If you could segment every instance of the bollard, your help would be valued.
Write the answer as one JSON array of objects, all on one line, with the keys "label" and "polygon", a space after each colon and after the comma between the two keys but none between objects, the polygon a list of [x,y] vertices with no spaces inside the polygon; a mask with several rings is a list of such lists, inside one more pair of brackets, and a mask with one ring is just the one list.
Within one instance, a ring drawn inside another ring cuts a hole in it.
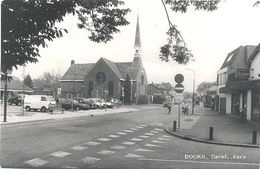
[{"label": "bollard", "polygon": [[209,140],[213,140],[213,131],[214,131],[213,127],[210,127],[209,132]]},{"label": "bollard", "polygon": [[53,110],[49,110],[50,112],[51,115],[53,111]]},{"label": "bollard", "polygon": [[176,131],[177,121],[173,121],[173,131]]},{"label": "bollard", "polygon": [[64,114],[64,110],[62,108],[61,113]]},{"label": "bollard", "polygon": [[255,130],[253,130],[252,143],[252,144],[256,144],[257,142],[257,131]]}]

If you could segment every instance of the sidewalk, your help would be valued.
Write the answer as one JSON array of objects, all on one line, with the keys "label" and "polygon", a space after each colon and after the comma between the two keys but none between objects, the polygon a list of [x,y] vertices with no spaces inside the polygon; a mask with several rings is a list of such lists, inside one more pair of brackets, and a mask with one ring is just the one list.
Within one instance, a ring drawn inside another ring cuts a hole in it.
[{"label": "sidewalk", "polygon": [[[184,139],[213,144],[226,145],[234,146],[251,147],[260,148],[260,122],[252,122],[240,119],[235,117],[231,117],[226,115],[220,115],[219,112],[210,110],[209,108],[196,107],[194,115],[184,116],[182,114],[180,122],[181,125],[179,130],[177,124],[177,131],[173,131],[173,124],[169,124],[165,129],[168,133]],[[256,144],[252,144],[253,130],[257,131],[257,136],[258,136]],[[213,139],[210,141],[209,130],[210,127],[213,127]],[[174,119],[178,122],[178,120]]]},{"label": "sidewalk", "polygon": [[29,112],[23,111],[25,112],[19,111],[21,112],[8,112],[7,115],[7,122],[3,122],[3,116],[1,113],[1,125],[4,125],[18,123],[31,122],[48,120],[61,119],[72,118],[86,116],[90,116],[105,115],[110,114],[123,113],[137,111],[141,109],[146,110],[157,108],[162,108],[156,105],[138,105],[136,106],[124,106],[119,108],[107,109],[99,109],[87,110],[73,111],[65,110],[62,114],[62,110],[54,110],[52,114],[49,112],[32,112],[34,111]]}]

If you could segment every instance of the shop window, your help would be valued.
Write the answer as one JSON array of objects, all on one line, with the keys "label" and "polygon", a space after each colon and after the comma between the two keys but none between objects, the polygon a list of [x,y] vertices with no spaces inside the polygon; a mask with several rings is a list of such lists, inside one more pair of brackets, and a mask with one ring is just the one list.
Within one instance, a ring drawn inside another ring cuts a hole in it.
[{"label": "shop window", "polygon": [[252,94],[252,120],[255,121],[259,121],[260,123],[260,92],[258,91],[253,91]]}]

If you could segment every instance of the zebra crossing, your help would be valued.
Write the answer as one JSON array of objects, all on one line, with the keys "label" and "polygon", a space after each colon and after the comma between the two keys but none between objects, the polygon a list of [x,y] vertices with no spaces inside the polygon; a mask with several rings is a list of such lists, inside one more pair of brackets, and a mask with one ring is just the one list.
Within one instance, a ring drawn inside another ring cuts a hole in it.
[{"label": "zebra crossing", "polygon": [[[159,148],[168,141],[169,141],[170,136],[164,135],[158,137],[155,136],[163,131],[163,129],[158,127],[153,126],[149,126],[149,128],[153,128],[147,131],[143,131],[141,135],[136,135],[129,139],[125,140],[123,139],[128,135],[133,135],[133,133],[138,131],[143,130],[148,127],[146,124],[140,124],[140,125],[132,127],[128,129],[117,132],[104,137],[98,138],[94,140],[86,142],[80,145],[76,145],[65,150],[57,151],[45,156],[32,159],[24,162],[16,167],[23,167],[21,168],[28,167],[28,168],[35,167],[43,168],[52,167],[50,163],[56,160],[53,157],[61,159],[66,157],[67,158],[74,155],[78,152],[84,153],[86,150],[86,156],[80,159],[78,159],[78,163],[85,164],[90,164],[88,165],[94,164],[109,156],[113,155],[120,151],[124,151],[128,147],[136,145],[137,143],[141,143],[145,140],[151,138],[150,142],[145,144],[140,147],[136,148],[133,152],[130,152],[123,156],[125,158],[141,158],[144,156],[136,154],[142,152],[147,152],[152,153],[156,151],[152,148]],[[108,142],[112,144],[112,141],[119,140],[117,139],[122,139],[122,141],[114,145],[109,146],[103,149],[99,150],[93,154],[88,154],[87,150],[92,149],[92,150],[96,147],[100,147],[103,145],[107,145]],[[63,165],[65,166],[59,166],[59,168],[77,168],[77,166]],[[59,164],[62,165],[64,164]]]}]

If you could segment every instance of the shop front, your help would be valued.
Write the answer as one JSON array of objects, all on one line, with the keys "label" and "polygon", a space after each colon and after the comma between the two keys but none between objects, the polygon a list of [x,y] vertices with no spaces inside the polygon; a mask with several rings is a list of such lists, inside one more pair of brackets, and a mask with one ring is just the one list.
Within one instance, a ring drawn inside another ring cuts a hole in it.
[{"label": "shop front", "polygon": [[253,90],[252,95],[252,114],[251,119],[252,121],[256,121],[260,122],[260,91],[258,90]]}]

